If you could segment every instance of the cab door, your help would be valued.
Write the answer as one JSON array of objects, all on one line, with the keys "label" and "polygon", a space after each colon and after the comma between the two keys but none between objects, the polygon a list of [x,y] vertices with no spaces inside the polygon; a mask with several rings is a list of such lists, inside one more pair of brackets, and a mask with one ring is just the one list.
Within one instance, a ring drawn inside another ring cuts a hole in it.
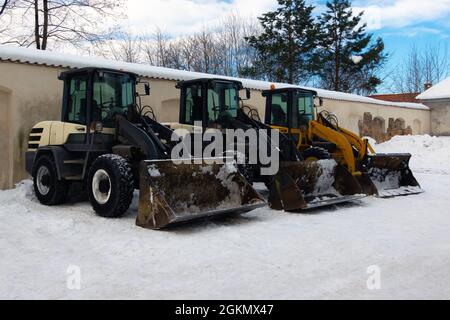
[{"label": "cab door", "polygon": [[285,91],[275,92],[268,94],[266,102],[267,103],[266,110],[266,124],[270,125],[274,129],[276,129],[283,133],[287,135],[294,141],[296,145],[299,144],[301,135],[301,129],[292,124],[297,123],[298,113],[293,110],[293,104],[291,91]]},{"label": "cab door", "polygon": [[89,74],[73,75],[71,78],[66,80],[66,94],[65,103],[66,103],[63,132],[63,137],[60,139],[69,147],[85,149],[81,146],[87,145],[87,133],[89,93]]}]

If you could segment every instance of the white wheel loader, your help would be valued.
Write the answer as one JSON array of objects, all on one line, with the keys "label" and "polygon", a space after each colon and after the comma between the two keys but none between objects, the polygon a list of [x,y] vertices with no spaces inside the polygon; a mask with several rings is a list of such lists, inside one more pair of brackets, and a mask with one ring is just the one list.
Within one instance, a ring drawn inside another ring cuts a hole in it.
[{"label": "white wheel loader", "polygon": [[[232,165],[208,164],[189,164],[175,165],[170,158],[173,145],[171,138],[173,130],[151,119],[136,102],[140,95],[135,91],[139,79],[135,74],[114,70],[95,68],[85,68],[61,73],[60,78],[64,83],[64,89],[61,121],[46,121],[36,124],[31,131],[26,159],[27,170],[33,177],[36,196],[42,204],[51,206],[64,203],[70,186],[74,182],[83,183],[93,208],[98,215],[111,218],[120,217],[127,211],[131,203],[135,189],[140,189],[139,211],[137,221],[138,226],[154,229],[160,229],[173,224],[199,218],[239,212],[246,212],[265,205],[264,200]],[[146,95],[150,93],[149,85],[145,83]]]}]

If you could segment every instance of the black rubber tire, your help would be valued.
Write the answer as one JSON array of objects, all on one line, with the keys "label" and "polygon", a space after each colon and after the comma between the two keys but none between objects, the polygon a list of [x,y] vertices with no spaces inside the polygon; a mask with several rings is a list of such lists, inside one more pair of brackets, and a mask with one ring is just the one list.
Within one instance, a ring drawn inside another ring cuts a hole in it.
[{"label": "black rubber tire", "polygon": [[[52,156],[48,155],[41,155],[35,162],[32,172],[34,188],[35,193],[37,198],[41,204],[49,206],[54,206],[59,205],[65,203],[67,196],[68,191],[70,184],[66,181],[58,180],[57,169],[56,164]],[[39,191],[37,177],[38,170],[43,166],[46,167],[49,173],[48,177],[48,181],[50,189],[47,194],[43,194]]]},{"label": "black rubber tire", "polygon": [[[94,161],[89,170],[87,181],[87,191],[90,203],[97,214],[100,216],[108,218],[117,218],[123,216],[130,206],[133,198],[134,188],[134,180],[132,170],[128,162],[123,158],[117,155],[109,154],[101,156]],[[105,170],[111,181],[110,186],[111,193],[107,202],[103,204],[99,203],[95,198],[93,192],[93,178],[98,170]]]},{"label": "black rubber tire", "polygon": [[308,160],[309,158],[313,158],[317,160],[327,160],[332,159],[332,156],[331,155],[326,149],[318,147],[310,147],[310,148],[306,150],[302,153],[303,159]]}]

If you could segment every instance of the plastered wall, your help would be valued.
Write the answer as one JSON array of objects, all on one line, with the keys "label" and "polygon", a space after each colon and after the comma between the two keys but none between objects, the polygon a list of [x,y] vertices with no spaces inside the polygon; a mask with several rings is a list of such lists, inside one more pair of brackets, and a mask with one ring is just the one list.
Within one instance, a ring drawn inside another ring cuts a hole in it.
[{"label": "plastered wall", "polygon": [[[58,74],[65,70],[60,68],[0,61],[0,110],[3,114],[0,118],[0,189],[12,188],[16,183],[27,177],[25,166],[25,153],[27,149],[28,134],[35,123],[45,120],[60,120],[63,83],[58,80]],[[362,121],[365,113],[370,112],[374,118],[378,117],[384,119],[388,124],[389,118],[404,119],[406,126],[411,126],[414,134],[430,133],[430,111],[416,110],[325,99],[324,105],[320,110],[325,109],[337,115],[341,126],[358,133],[360,121]],[[175,88],[176,81],[149,79],[142,79],[149,81],[151,86],[151,96],[142,98],[142,104],[152,106],[159,122],[177,122],[179,118],[179,90]],[[265,102],[260,91],[252,91],[252,98],[244,103],[258,110],[261,117],[264,121]],[[143,92],[142,87],[137,90]]]}]

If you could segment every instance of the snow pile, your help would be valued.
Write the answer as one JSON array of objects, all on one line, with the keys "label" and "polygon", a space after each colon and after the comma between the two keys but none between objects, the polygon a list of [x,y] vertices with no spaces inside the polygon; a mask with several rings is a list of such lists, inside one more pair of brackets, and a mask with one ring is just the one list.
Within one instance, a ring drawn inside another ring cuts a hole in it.
[{"label": "snow pile", "polygon": [[[300,214],[279,212],[264,208],[246,214],[207,221],[200,221],[164,231],[152,231],[136,227],[137,197],[125,217],[118,219],[106,219],[96,216],[89,204],[84,202],[54,207],[41,206],[34,197],[30,180],[19,184],[16,190],[0,191],[0,299],[253,299],[257,300],[278,299],[450,299],[450,231],[449,198],[450,180],[450,138],[442,138],[409,136],[395,138],[391,141],[374,147],[380,152],[411,152],[416,177],[426,192],[419,195],[389,199],[369,197],[352,204],[344,204]],[[374,265],[381,271],[381,290],[368,290],[367,283]],[[71,290],[66,284],[73,274],[68,272],[71,266],[79,267],[81,290]]]},{"label": "snow pile", "polygon": [[434,137],[427,135],[421,136],[395,136],[390,141],[380,144],[376,144],[372,145],[375,149],[377,153],[408,153],[412,154],[410,166],[415,172],[450,172],[450,137]]},{"label": "snow pile", "polygon": [[336,161],[332,160],[319,160],[318,165],[322,169],[318,171],[318,177],[312,196],[329,195],[334,195],[338,196],[339,194],[333,186],[335,182],[335,173],[337,165]]},{"label": "snow pile", "polygon": [[450,77],[445,80],[435,85],[418,96],[416,99],[423,100],[441,99],[450,98]]},{"label": "snow pile", "polygon": [[217,209],[221,210],[222,209],[228,209],[232,207],[239,208],[243,202],[241,188],[239,184],[235,180],[235,176],[239,173],[235,163],[227,163],[221,167],[217,175],[216,174],[216,179],[228,190],[229,194],[226,199],[225,199],[219,204]]}]

